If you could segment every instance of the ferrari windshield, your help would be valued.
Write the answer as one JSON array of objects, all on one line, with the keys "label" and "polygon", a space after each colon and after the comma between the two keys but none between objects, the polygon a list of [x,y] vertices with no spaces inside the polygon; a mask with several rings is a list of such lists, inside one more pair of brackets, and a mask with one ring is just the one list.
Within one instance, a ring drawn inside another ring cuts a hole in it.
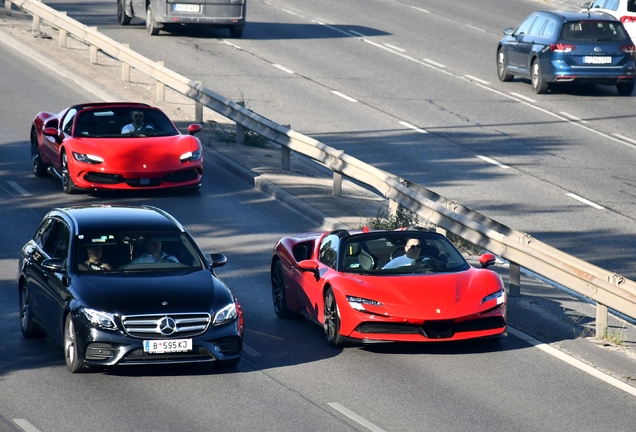
[{"label": "ferrari windshield", "polygon": [[197,248],[186,234],[179,232],[113,232],[109,231],[79,235],[75,243],[73,268],[80,273],[102,274],[114,271],[164,271],[170,269],[201,269],[205,267]]},{"label": "ferrari windshield", "polygon": [[462,271],[468,269],[469,265],[461,254],[447,238],[436,233],[423,231],[394,231],[388,232],[353,235],[342,240],[339,250],[339,269],[344,272],[374,274],[374,275],[404,273],[430,273]]},{"label": "ferrari windshield", "polygon": [[99,107],[101,108],[80,111],[77,116],[73,136],[78,137],[110,138],[117,137],[146,137],[171,136],[179,134],[173,124],[163,112],[155,109],[140,107]]}]

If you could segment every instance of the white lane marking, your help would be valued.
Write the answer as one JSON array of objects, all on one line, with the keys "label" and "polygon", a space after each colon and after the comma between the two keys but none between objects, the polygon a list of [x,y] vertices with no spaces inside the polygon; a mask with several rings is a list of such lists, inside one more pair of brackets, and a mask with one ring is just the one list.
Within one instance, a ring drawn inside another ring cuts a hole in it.
[{"label": "white lane marking", "polygon": [[364,38],[368,36],[366,35],[365,35],[356,31],[350,30],[349,31],[350,33],[356,36]]},{"label": "white lane marking", "polygon": [[385,43],[384,45],[388,47],[398,51],[401,52],[405,52],[407,51],[403,49],[392,45],[388,44]]},{"label": "white lane marking", "polygon": [[293,11],[286,9],[282,9],[282,11],[287,13],[293,15],[300,17],[304,17],[304,16],[294,11]]},{"label": "white lane marking", "polygon": [[243,351],[247,353],[249,355],[253,357],[261,357],[262,355],[257,351],[247,345],[248,344],[243,343]]},{"label": "white lane marking", "polygon": [[229,42],[225,40],[223,40],[224,43],[233,47],[239,50],[243,50],[242,49],[241,47]]},{"label": "white lane marking", "polygon": [[568,118],[573,121],[581,123],[588,123],[588,121],[584,120],[581,119],[569,113],[565,112],[558,112],[562,115]]},{"label": "white lane marking", "polygon": [[481,28],[476,27],[471,25],[465,25],[466,27],[482,32],[486,32],[486,30]]},{"label": "white lane marking", "polygon": [[32,194],[27,191],[19,185],[14,181],[7,181],[7,183],[23,196],[32,196]]},{"label": "white lane marking", "polygon": [[414,9],[418,10],[418,11],[430,14],[431,12],[427,10],[417,7],[413,6],[410,6]]},{"label": "white lane marking", "polygon": [[510,92],[510,94],[516,97],[532,103],[536,103],[536,100],[534,100],[525,96],[522,95],[514,92]]},{"label": "white lane marking", "polygon": [[385,432],[384,430],[376,425],[360,416],[354,412],[345,407],[339,403],[334,402],[330,402],[328,405],[361,425],[374,432]]},{"label": "white lane marking", "polygon": [[636,396],[636,388],[604,373],[586,364],[581,361],[569,356],[561,351],[534,338],[520,331],[508,326],[507,331],[514,336],[523,340],[533,346],[567,363],[572,366],[576,367],[584,372],[634,396]]},{"label": "white lane marking", "polygon": [[442,64],[436,62],[432,60],[425,58],[422,60],[428,63],[436,66],[440,68],[445,68],[446,66]]},{"label": "white lane marking", "polygon": [[490,85],[490,83],[489,82],[478,78],[470,75],[464,75],[465,77],[470,79],[471,80],[476,81],[482,84],[486,85]]},{"label": "white lane marking", "polygon": [[399,124],[418,132],[424,134],[428,133],[427,131],[417,127],[409,123],[402,121],[400,121]]},{"label": "white lane marking", "polygon": [[40,432],[40,430],[33,425],[31,423],[24,419],[13,419],[13,423],[14,422],[21,428],[26,432]]},{"label": "white lane marking", "polygon": [[322,25],[328,28],[338,32],[346,35],[347,36],[351,36],[351,33],[348,32],[335,27],[327,24],[323,22],[316,20],[312,20],[312,22]]},{"label": "white lane marking", "polygon": [[630,143],[632,143],[636,145],[636,140],[631,139],[622,135],[615,133],[611,134],[618,138],[626,141]]},{"label": "white lane marking", "polygon": [[280,65],[276,64],[271,64],[275,67],[285,72],[292,74],[294,73],[293,71]]},{"label": "white lane marking", "polygon": [[591,206],[595,208],[601,210],[605,208],[593,202],[572,193],[567,193],[566,195],[579,201],[583,203]]},{"label": "white lane marking", "polygon": [[349,101],[353,102],[357,102],[358,101],[354,99],[337,91],[333,90],[332,89],[332,93]]},{"label": "white lane marking", "polygon": [[510,168],[510,167],[499,162],[491,158],[481,155],[477,155],[476,157],[481,159],[487,162],[497,166],[501,168],[506,169]]}]

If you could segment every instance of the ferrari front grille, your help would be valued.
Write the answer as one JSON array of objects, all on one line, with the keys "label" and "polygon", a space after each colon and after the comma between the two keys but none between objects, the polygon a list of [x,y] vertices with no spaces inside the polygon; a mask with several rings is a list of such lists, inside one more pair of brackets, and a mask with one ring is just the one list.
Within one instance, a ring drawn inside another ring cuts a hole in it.
[{"label": "ferrari front grille", "polygon": [[211,321],[211,317],[209,313],[195,313],[191,314],[171,314],[149,315],[140,315],[126,316],[122,317],[122,322],[124,329],[128,335],[136,338],[147,339],[171,339],[190,338],[205,333],[207,330]]},{"label": "ferrari front grille", "polygon": [[120,175],[114,174],[107,174],[101,173],[89,172],[84,176],[84,180],[92,183],[101,184],[118,184],[124,182],[124,178]]},{"label": "ferrari front grille", "polygon": [[160,185],[165,182],[174,183],[181,183],[197,179],[199,175],[198,171],[195,169],[189,169],[167,174],[165,177],[143,179],[139,178],[131,178],[125,179],[126,185],[133,187],[155,187]]},{"label": "ferrari front grille", "polygon": [[501,317],[497,316],[465,321],[456,323],[452,320],[444,320],[426,321],[423,325],[383,322],[365,322],[358,325],[355,330],[360,333],[377,334],[419,334],[430,339],[438,339],[451,338],[456,333],[499,329],[505,327],[505,320]]}]

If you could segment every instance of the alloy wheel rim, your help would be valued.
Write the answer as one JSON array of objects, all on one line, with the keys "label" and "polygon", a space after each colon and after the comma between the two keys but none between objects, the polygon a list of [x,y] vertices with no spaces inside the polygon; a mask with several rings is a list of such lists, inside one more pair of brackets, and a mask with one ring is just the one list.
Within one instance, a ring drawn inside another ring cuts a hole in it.
[{"label": "alloy wheel rim", "polygon": [[67,328],[66,341],[67,345],[66,350],[67,359],[69,364],[73,362],[75,358],[75,340],[74,329],[73,325],[72,320],[69,320],[69,324]]}]

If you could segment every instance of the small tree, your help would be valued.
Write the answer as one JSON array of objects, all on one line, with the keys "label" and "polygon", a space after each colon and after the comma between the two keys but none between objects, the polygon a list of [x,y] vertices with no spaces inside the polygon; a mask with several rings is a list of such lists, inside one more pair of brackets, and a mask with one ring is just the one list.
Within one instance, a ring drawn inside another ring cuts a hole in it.
[{"label": "small tree", "polygon": [[399,204],[394,215],[388,213],[386,210],[380,209],[376,217],[372,218],[367,221],[367,225],[370,229],[385,230],[392,230],[404,227],[414,226],[418,225],[418,218],[416,214]]}]

